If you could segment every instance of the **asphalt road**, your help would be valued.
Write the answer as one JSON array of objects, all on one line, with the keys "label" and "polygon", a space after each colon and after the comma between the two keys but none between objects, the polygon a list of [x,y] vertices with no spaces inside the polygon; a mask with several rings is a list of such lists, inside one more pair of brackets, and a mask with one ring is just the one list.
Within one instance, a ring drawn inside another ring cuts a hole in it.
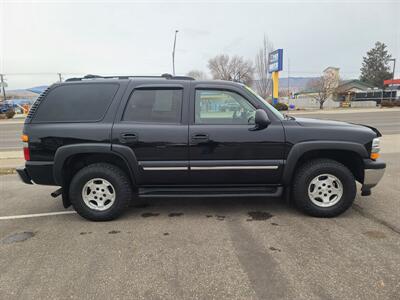
[{"label": "asphalt road", "polygon": [[[15,175],[0,175],[0,299],[69,299],[73,298],[162,299],[400,299],[400,209],[399,205],[400,181],[400,147],[395,135],[389,146],[382,155],[388,166],[384,178],[369,197],[358,196],[352,208],[337,218],[321,219],[305,216],[281,200],[251,199],[166,199],[150,200],[130,208],[123,217],[113,222],[99,223],[86,221],[76,214],[44,216],[15,219],[3,219],[8,216],[64,211],[60,200],[51,198],[49,194],[55,188],[22,184]],[[376,122],[394,124],[383,129],[390,131],[397,123],[387,117],[369,117]],[[363,115],[365,121],[369,116]]]},{"label": "asphalt road", "polygon": [[304,114],[298,113],[294,114],[294,116],[310,118],[325,119],[350,122],[359,124],[363,124],[375,127],[384,135],[393,134],[400,134],[400,111],[383,111],[385,110],[377,112],[348,113],[328,113],[320,114],[316,113],[310,114]]},{"label": "asphalt road", "polygon": [[21,136],[23,127],[23,123],[13,123],[9,124],[8,122],[0,120],[0,151],[18,150],[22,148]]},{"label": "asphalt road", "polygon": [[[383,110],[379,112],[347,113],[326,113],[320,114],[316,113],[308,114],[295,113],[294,116],[303,117],[337,120],[369,125],[378,128],[382,134],[396,134],[400,133],[400,111]],[[21,148],[22,144],[20,141],[23,125],[22,123],[15,123],[9,124],[3,121],[0,124],[0,150],[17,150]]]}]

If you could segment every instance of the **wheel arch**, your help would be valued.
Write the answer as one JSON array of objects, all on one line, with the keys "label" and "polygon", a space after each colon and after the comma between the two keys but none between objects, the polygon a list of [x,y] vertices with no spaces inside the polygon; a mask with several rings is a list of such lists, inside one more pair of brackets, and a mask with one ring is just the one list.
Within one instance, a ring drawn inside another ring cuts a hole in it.
[{"label": "wheel arch", "polygon": [[364,167],[363,158],[368,158],[368,153],[366,149],[363,145],[352,142],[336,141],[309,141],[296,144],[292,147],[287,157],[287,158],[283,173],[283,181],[284,185],[289,186],[291,183],[295,171],[305,162],[315,158],[327,158],[332,159],[341,163],[348,167],[355,177],[357,181],[362,182],[364,175]]},{"label": "wheel arch", "polygon": [[121,168],[128,176],[132,184],[136,184],[136,179],[138,168],[138,164],[135,155],[130,147],[122,146],[117,147],[117,151],[112,148],[111,144],[103,143],[97,144],[76,144],[63,146],[57,149],[54,160],[53,175],[56,183],[61,186],[67,185],[73,175],[81,168],[95,162],[107,162],[115,165]]}]

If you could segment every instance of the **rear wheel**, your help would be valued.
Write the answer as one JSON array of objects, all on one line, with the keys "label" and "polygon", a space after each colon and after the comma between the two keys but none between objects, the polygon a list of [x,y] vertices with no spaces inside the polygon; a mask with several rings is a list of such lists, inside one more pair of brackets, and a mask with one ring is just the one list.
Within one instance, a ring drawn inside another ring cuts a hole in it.
[{"label": "rear wheel", "polygon": [[102,163],[96,163],[83,168],[78,171],[73,178],[70,185],[70,200],[75,210],[84,218],[95,221],[105,221],[112,220],[121,215],[128,206],[132,198],[132,191],[130,182],[125,173],[120,169],[112,164]]},{"label": "rear wheel", "polygon": [[328,159],[317,159],[304,164],[300,168],[296,173],[293,185],[293,195],[296,206],[306,213],[313,216],[320,217],[334,217],[346,211],[352,204],[356,195],[356,189],[355,178],[349,169],[342,164],[336,161]]}]

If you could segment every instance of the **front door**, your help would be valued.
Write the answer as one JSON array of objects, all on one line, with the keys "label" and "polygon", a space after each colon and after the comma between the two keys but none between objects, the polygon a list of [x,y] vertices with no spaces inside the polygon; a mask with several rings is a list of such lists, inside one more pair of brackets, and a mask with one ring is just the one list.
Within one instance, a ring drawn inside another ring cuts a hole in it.
[{"label": "front door", "polygon": [[130,147],[133,151],[139,166],[137,179],[139,184],[144,185],[183,184],[188,183],[188,121],[182,118],[183,112],[187,108],[188,96],[188,84],[164,84],[159,86],[142,84],[131,87],[123,101],[112,131],[112,143]]},{"label": "front door", "polygon": [[269,184],[278,183],[283,165],[284,143],[284,134],[282,125],[280,121],[271,119],[271,124],[265,129],[253,131],[256,107],[254,100],[250,101],[246,94],[238,88],[226,89],[202,86],[192,86],[191,108],[192,119],[189,128],[189,139],[190,175],[192,184]]}]

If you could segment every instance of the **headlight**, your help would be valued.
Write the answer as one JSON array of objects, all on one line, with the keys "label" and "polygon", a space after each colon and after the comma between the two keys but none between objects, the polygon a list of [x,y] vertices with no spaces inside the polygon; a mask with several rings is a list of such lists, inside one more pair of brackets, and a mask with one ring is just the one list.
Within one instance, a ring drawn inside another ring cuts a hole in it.
[{"label": "headlight", "polygon": [[380,156],[379,151],[380,153],[380,139],[378,138],[374,138],[372,142],[371,153],[370,158],[374,160],[378,159]]}]

